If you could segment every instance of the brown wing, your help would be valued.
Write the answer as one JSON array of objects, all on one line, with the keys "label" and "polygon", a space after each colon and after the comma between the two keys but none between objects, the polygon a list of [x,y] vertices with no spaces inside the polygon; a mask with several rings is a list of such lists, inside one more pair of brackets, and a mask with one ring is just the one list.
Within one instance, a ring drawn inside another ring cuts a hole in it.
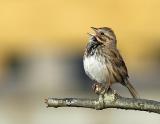
[{"label": "brown wing", "polygon": [[117,49],[108,49],[107,52],[107,54],[106,54],[108,58],[107,60],[109,64],[108,65],[110,66],[108,66],[110,69],[110,74],[113,74],[110,76],[115,78],[114,79],[118,82],[119,82],[123,85],[127,87],[134,99],[135,98],[139,98],[139,96],[137,92],[130,82],[129,83],[128,76],[129,78],[127,68],[125,64],[125,62],[124,62],[122,57]]},{"label": "brown wing", "polygon": [[110,63],[112,67],[112,71],[111,72],[113,76],[116,80],[118,82],[122,83],[124,85],[126,79],[129,77],[128,74],[127,68],[124,61],[122,57],[117,49],[109,49],[107,50],[107,54],[108,58],[107,56],[107,61],[109,61],[109,63]]}]

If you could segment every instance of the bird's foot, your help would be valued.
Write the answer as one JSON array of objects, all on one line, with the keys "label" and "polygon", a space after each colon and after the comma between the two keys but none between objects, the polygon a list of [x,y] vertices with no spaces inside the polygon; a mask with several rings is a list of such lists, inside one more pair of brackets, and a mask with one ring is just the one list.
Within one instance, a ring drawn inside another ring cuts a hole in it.
[{"label": "bird's foot", "polygon": [[98,95],[104,95],[104,94],[106,91],[105,85],[104,85],[101,83],[94,83],[92,86],[92,88],[95,94],[96,93]]},{"label": "bird's foot", "polygon": [[113,94],[114,91],[112,90],[110,86],[109,85],[106,89],[106,93],[109,94]]}]

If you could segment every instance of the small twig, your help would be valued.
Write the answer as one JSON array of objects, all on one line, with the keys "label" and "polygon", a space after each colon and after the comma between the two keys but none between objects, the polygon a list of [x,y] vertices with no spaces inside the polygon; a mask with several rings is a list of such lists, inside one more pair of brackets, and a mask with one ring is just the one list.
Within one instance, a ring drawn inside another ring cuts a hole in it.
[{"label": "small twig", "polygon": [[98,99],[91,99],[73,98],[65,98],[61,99],[55,98],[51,98],[45,99],[45,103],[47,104],[47,107],[56,107],[54,108],[61,107],[77,107],[90,108],[98,110],[100,110],[108,108],[114,108],[130,110],[136,110],[143,111],[152,112],[160,114],[160,102],[156,101],[143,99],[125,98],[120,96],[114,92],[115,93],[100,95]]}]

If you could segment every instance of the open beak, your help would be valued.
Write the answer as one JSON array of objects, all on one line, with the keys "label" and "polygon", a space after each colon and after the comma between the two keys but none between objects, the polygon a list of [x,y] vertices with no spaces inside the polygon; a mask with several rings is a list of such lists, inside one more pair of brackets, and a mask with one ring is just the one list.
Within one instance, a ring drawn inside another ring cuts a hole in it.
[{"label": "open beak", "polygon": [[[97,36],[98,32],[97,29],[98,31],[98,29],[94,27],[91,27],[91,28],[96,34]],[[95,36],[95,34],[87,33],[89,36]]]},{"label": "open beak", "polygon": [[97,39],[98,42],[101,42],[101,36],[98,30],[98,28],[92,27],[91,28],[95,33],[95,35],[94,35]]},{"label": "open beak", "polygon": [[86,33],[90,36],[96,36],[94,34],[88,33]]},{"label": "open beak", "polygon": [[90,28],[95,32],[98,37],[99,35],[98,28],[92,27]]},{"label": "open beak", "polygon": [[96,33],[98,29],[94,27],[91,27],[91,29],[93,29]]}]

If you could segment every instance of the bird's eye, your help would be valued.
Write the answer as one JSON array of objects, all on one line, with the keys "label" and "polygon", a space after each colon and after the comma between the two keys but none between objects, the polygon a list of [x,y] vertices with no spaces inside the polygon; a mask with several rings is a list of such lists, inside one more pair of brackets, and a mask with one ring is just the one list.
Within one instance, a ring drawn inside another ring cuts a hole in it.
[{"label": "bird's eye", "polygon": [[104,33],[102,32],[99,33],[102,35],[104,35]]}]

